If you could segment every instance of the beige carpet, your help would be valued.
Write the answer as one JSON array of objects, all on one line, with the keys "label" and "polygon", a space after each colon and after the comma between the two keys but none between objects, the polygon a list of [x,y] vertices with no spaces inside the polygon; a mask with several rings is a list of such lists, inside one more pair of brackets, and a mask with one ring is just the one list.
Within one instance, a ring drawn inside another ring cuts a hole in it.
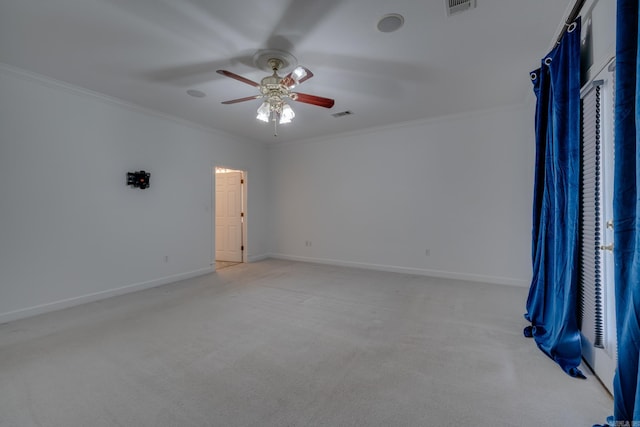
[{"label": "beige carpet", "polygon": [[522,288],[273,260],[230,267],[210,275],[0,326],[0,427],[51,427],[332,426],[471,426],[476,427],[515,426],[588,426],[602,421],[612,412],[612,400],[593,376],[581,381],[569,377],[522,335],[526,289]]}]

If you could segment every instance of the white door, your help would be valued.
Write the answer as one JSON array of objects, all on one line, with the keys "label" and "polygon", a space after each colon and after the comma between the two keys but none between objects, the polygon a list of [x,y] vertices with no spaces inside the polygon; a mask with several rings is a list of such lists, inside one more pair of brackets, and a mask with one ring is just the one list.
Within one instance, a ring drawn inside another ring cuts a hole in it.
[{"label": "white door", "polygon": [[243,262],[242,243],[242,224],[243,220],[242,203],[242,172],[215,173],[216,190],[215,205],[215,242],[216,248],[215,252],[217,261]]},{"label": "white door", "polygon": [[605,139],[603,146],[604,185],[603,194],[603,222],[604,226],[602,244],[600,248],[602,263],[602,276],[603,318],[604,322],[603,335],[603,348],[594,348],[592,365],[594,372],[613,395],[613,380],[616,367],[616,359],[617,343],[616,330],[614,273],[613,240],[613,202],[612,198],[613,188],[613,144],[608,144]]},{"label": "white door", "polygon": [[[599,262],[595,267],[599,272],[600,285],[595,295],[599,303],[596,317],[592,317],[594,313],[585,313],[583,321],[596,321],[595,334],[587,333],[583,323],[583,357],[604,385],[613,393],[613,381],[616,365],[616,334],[614,272],[613,245],[613,189],[614,155],[614,114],[613,95],[615,91],[614,68],[605,68],[592,82],[593,88],[588,86],[584,88],[583,106],[589,104],[596,113],[597,129],[595,134],[591,133],[591,139],[596,138],[600,143],[599,158],[600,172],[594,179],[598,186],[596,193],[599,197],[599,210],[595,210],[597,220],[599,224],[597,234],[598,239],[595,248]],[[589,118],[583,118],[583,144],[585,144],[585,124]],[[581,294],[586,295],[584,289]],[[591,101],[586,101],[588,96]],[[596,128],[591,126],[592,131]]]},{"label": "white door", "polygon": [[603,79],[602,119],[603,123],[602,142],[602,214],[602,237],[600,249],[602,266],[603,327],[603,348],[594,348],[592,367],[596,374],[613,395],[613,379],[616,367],[617,347],[615,305],[614,270],[613,243],[613,197],[614,153],[614,82],[615,68],[604,69],[599,78]]}]

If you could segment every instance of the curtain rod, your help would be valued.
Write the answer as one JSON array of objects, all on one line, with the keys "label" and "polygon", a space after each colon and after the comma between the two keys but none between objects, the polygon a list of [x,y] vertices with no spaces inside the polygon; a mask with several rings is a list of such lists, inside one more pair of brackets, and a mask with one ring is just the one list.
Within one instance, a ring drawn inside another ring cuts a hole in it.
[{"label": "curtain rod", "polygon": [[561,40],[567,29],[573,21],[577,18],[587,0],[577,0],[573,7],[566,21],[560,34],[557,39],[556,43],[559,44]]}]

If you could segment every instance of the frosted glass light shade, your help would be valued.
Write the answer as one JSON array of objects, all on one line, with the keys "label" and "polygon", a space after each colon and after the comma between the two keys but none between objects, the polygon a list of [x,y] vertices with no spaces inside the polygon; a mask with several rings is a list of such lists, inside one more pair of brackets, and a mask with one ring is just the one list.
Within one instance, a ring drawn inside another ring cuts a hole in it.
[{"label": "frosted glass light shade", "polygon": [[[295,85],[298,85],[301,79],[305,77],[307,75],[307,71],[302,67],[298,67],[291,72],[291,76],[295,83]],[[293,88],[293,86],[290,87]]]},{"label": "frosted glass light shade", "polygon": [[282,110],[282,114],[281,112],[279,123],[282,124],[290,123],[295,116],[295,114],[291,107],[287,104],[284,104]]},{"label": "frosted glass light shade", "polygon": [[265,101],[261,105],[258,109],[256,118],[259,120],[266,122],[269,122],[270,114],[271,112],[269,103]]}]

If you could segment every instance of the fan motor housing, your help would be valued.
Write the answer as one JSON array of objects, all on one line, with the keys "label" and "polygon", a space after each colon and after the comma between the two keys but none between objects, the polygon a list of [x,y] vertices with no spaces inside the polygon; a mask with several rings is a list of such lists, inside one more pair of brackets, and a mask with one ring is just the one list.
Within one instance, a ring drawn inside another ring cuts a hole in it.
[{"label": "fan motor housing", "polygon": [[286,86],[282,84],[282,79],[276,74],[277,70],[274,70],[274,74],[266,77],[261,80],[260,89],[261,93],[269,98],[274,97],[285,97],[289,96],[290,91]]},{"label": "fan motor housing", "polygon": [[262,79],[261,82],[261,86],[270,88],[271,89],[275,89],[279,87],[280,85],[281,80],[278,76],[274,75],[270,76],[268,76]]}]

